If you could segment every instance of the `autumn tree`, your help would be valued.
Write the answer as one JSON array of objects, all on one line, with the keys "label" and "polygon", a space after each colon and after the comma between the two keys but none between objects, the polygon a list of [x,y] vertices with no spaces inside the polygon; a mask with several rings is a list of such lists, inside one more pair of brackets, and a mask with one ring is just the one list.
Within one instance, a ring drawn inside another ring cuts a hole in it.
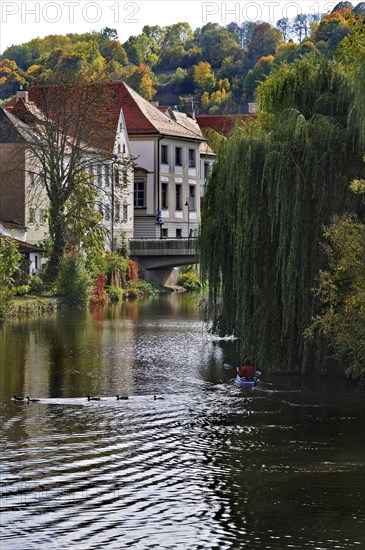
[{"label": "autumn tree", "polygon": [[69,225],[67,221],[70,206],[85,185],[85,174],[90,174],[96,165],[108,162],[115,137],[112,132],[107,114],[111,98],[106,91],[98,85],[86,85],[81,83],[76,85],[43,86],[31,88],[30,92],[33,102],[30,108],[22,102],[16,102],[12,110],[13,114],[24,123],[26,130],[21,130],[25,138],[29,165],[34,166],[37,171],[42,172],[45,189],[49,203],[49,230],[53,251],[50,265],[55,268],[68,243]]},{"label": "autumn tree", "polygon": [[213,89],[215,85],[215,78],[213,73],[211,69],[211,65],[207,62],[201,61],[198,65],[194,66],[194,71],[193,80],[197,88],[199,94],[206,92],[210,93]]},{"label": "autumn tree", "polygon": [[276,47],[281,43],[283,39],[281,33],[278,29],[274,28],[268,23],[263,23],[255,26],[252,33],[250,41],[248,44],[247,62],[248,68],[252,68],[261,57],[275,54]]},{"label": "autumn tree", "polygon": [[5,59],[0,62],[0,98],[6,98],[14,93],[20,86],[25,84],[26,80],[24,73],[17,65],[16,62],[9,59]]}]

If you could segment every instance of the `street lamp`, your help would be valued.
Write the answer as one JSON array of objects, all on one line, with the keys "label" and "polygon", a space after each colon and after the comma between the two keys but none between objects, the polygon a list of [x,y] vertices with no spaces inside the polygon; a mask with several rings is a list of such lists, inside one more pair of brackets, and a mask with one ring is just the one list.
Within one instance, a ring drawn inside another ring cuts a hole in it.
[{"label": "street lamp", "polygon": [[187,198],[185,205],[186,207],[187,205],[188,213],[188,240],[190,237],[190,208],[189,201]]}]

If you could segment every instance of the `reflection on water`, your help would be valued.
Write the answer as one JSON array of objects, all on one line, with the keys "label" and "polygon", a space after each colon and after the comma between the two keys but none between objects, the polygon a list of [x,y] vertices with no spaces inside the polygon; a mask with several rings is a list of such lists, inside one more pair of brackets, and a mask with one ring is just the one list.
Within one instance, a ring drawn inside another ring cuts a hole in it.
[{"label": "reflection on water", "polygon": [[[176,294],[97,310],[87,314],[69,311],[33,319],[8,321],[0,327],[1,409],[3,436],[1,445],[2,471],[2,550],[30,548],[123,548],[204,549],[359,548],[364,545],[364,401],[349,384],[265,376],[256,390],[237,388],[231,380],[234,371],[223,369],[224,362],[235,363],[235,342],[214,342],[197,314],[194,296]],[[9,399],[14,394],[41,398],[39,403],[14,402]],[[101,396],[101,401],[87,401],[86,394]],[[128,400],[116,401],[115,394],[130,396]]]}]

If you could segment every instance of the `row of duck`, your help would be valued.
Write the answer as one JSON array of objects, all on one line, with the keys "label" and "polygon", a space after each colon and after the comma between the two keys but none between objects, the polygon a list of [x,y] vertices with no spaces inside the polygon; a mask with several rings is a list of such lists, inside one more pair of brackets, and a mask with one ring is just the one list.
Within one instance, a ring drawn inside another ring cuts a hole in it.
[{"label": "row of duck", "polygon": [[[13,401],[24,402],[41,402],[41,399],[37,398],[31,398],[28,396],[24,397],[20,397],[15,395],[11,398]],[[86,398],[89,401],[102,401],[103,399],[104,398],[98,397],[94,397],[90,395],[87,395]],[[128,400],[130,396],[121,396],[117,394],[115,397],[117,401],[122,400]],[[165,398],[154,395],[154,400],[162,400]]]}]

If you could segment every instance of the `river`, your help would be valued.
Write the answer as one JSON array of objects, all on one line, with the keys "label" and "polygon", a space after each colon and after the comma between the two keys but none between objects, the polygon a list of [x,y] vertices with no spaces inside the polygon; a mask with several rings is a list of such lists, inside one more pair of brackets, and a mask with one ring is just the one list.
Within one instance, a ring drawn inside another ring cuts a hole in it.
[{"label": "river", "polygon": [[[264,371],[257,389],[238,388],[233,381],[234,371],[223,367],[225,363],[237,363],[234,341],[220,340],[209,335],[196,307],[196,297],[188,294],[171,295],[129,302],[87,313],[69,310],[33,318],[9,320],[0,325],[1,438],[1,550],[34,549],[197,549],[344,549],[365,547],[364,397],[349,383],[339,380],[271,376]],[[40,402],[12,402],[12,395],[37,397]],[[87,394],[101,397],[101,401],[87,401]],[[117,401],[116,394],[130,398]]]}]

